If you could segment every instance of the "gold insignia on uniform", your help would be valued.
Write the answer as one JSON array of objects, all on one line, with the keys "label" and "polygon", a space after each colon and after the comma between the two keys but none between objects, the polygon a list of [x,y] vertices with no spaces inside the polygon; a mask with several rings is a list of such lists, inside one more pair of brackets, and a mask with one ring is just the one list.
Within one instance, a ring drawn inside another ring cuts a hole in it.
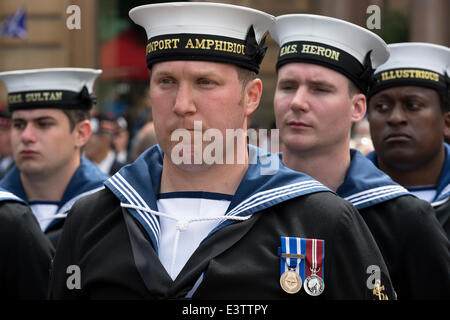
[{"label": "gold insignia on uniform", "polygon": [[384,286],[381,286],[381,282],[380,280],[376,280],[375,283],[372,293],[373,293],[373,295],[377,296],[379,300],[389,300],[387,294],[383,293],[382,291],[386,290]]}]

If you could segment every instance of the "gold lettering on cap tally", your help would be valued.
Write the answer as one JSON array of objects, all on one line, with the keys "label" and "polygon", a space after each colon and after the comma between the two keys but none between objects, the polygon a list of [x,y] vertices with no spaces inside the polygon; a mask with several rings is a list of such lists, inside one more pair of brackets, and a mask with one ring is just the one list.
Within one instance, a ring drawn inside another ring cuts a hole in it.
[{"label": "gold lettering on cap tally", "polygon": [[212,50],[217,51],[230,52],[242,55],[245,55],[245,45],[237,42],[223,40],[219,40],[204,38],[189,38],[186,40],[181,41],[181,38],[173,38],[169,39],[166,39],[150,41],[147,45],[146,50],[146,55],[158,51],[165,50],[178,49],[180,48],[189,49]]},{"label": "gold lettering on cap tally", "polygon": [[8,95],[8,104],[12,104],[21,103],[23,102],[22,95],[20,94],[12,94]]},{"label": "gold lettering on cap tally", "polygon": [[323,56],[330,59],[337,61],[339,61],[340,52],[327,48],[315,45],[303,44],[301,53],[311,54]]},{"label": "gold lettering on cap tally", "polygon": [[146,50],[146,54],[159,50],[177,49],[178,48],[178,44],[180,40],[179,38],[171,38],[173,39],[168,39],[151,41],[151,42],[147,44]]},{"label": "gold lettering on cap tally", "polygon": [[245,55],[245,44],[241,44],[236,42],[223,40],[219,40],[204,38],[188,38],[184,45],[184,41],[180,42],[180,38],[173,38],[169,39],[166,39],[151,41],[147,44],[146,51],[146,55],[157,51],[166,50],[177,49],[180,47],[185,49],[189,49],[212,50],[217,51],[228,52],[243,55]]},{"label": "gold lettering on cap tally", "polygon": [[287,45],[282,47],[280,51],[280,56],[287,54],[297,53],[297,44],[293,44],[291,45]]},{"label": "gold lettering on cap tally", "polygon": [[190,49],[198,49],[207,50],[222,51],[235,53],[245,55],[245,45],[234,42],[221,40],[203,39],[196,39],[198,38],[192,39],[190,37],[186,43],[185,48]]},{"label": "gold lettering on cap tally", "polygon": [[428,80],[436,82],[439,82],[439,74],[434,72],[422,70],[410,69],[405,69],[403,70],[394,70],[386,71],[381,73],[381,81],[384,81],[398,79],[421,79]]},{"label": "gold lettering on cap tally", "polygon": [[195,47],[192,43],[192,40],[189,44],[189,41],[192,39],[189,39],[187,46],[189,45],[191,47],[189,48],[202,49],[210,50],[211,47],[214,43],[214,41],[209,39],[205,39],[199,40],[200,39],[195,39]]},{"label": "gold lettering on cap tally", "polygon": [[58,101],[62,100],[62,92],[47,92],[43,91],[45,92],[33,92],[25,94],[25,101],[26,103],[35,102]]}]

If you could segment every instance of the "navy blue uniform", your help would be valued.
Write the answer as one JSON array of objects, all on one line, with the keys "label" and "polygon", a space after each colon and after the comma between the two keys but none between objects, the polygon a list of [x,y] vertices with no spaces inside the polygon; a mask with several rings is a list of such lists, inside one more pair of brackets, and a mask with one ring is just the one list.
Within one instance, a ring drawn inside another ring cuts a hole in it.
[{"label": "navy blue uniform", "polygon": [[[54,245],[56,247],[64,222],[66,214],[75,202],[82,197],[98,190],[103,187],[103,182],[109,177],[103,174],[95,165],[86,158],[82,157],[81,162],[70,181],[65,190],[62,198],[58,204],[58,209],[55,217],[44,231],[45,233]],[[0,182],[0,187],[4,188],[26,202],[28,201],[20,178],[20,170],[15,166]]]},{"label": "navy blue uniform", "polygon": [[[284,167],[281,163],[277,175],[261,175],[261,164],[250,164],[224,216],[247,218],[240,222],[224,218],[199,245],[176,278],[172,280],[158,258],[160,228],[159,217],[151,212],[157,211],[157,198],[161,179],[163,155],[158,145],[143,153],[133,164],[123,168],[115,175],[105,182],[106,188],[78,201],[69,213],[53,265],[49,298],[59,299],[251,299],[378,299],[368,284],[368,268],[375,265],[381,269],[380,279],[387,297],[393,298],[392,286],[381,254],[365,223],[352,205],[338,197],[314,179]],[[319,297],[311,297],[303,290],[295,294],[288,294],[280,287],[280,258],[278,250],[281,237],[295,237],[325,240],[323,273],[326,288]],[[67,275],[66,270],[69,265],[79,265],[81,272],[81,289],[69,290],[66,285]]]},{"label": "navy blue uniform", "polygon": [[37,222],[31,211],[23,201],[7,191],[0,189],[0,295],[1,300],[16,299],[46,299],[47,293],[51,260],[54,254],[54,247],[41,231]]},{"label": "navy blue uniform", "polygon": [[[338,194],[349,201],[357,208],[373,235],[382,253],[388,268],[395,289],[399,299],[450,299],[450,244],[443,230],[439,224],[430,205],[425,201],[418,199],[376,167],[358,151],[351,149],[351,156],[352,160],[344,182],[337,190]],[[438,275],[438,281],[431,281],[426,277],[430,274]]]}]

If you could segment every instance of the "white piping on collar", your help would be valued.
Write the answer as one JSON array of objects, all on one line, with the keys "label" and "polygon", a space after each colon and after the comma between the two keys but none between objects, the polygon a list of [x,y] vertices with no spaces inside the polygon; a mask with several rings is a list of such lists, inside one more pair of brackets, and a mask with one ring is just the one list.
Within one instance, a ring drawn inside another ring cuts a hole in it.
[{"label": "white piping on collar", "polygon": [[439,201],[432,202],[431,205],[433,208],[436,207],[437,207],[445,203],[450,200],[450,196],[447,197]]},{"label": "white piping on collar", "polygon": [[234,209],[227,213],[227,215],[233,216],[237,215],[242,212],[257,206],[265,203],[282,196],[286,196],[300,191],[304,191],[316,188],[325,189],[325,188],[319,181],[312,180],[305,181],[271,189],[257,193],[242,202],[234,208]]},{"label": "white piping on collar", "polygon": [[100,186],[102,187],[95,188],[78,195],[66,202],[60,209],[57,213],[51,216],[38,219],[40,221],[38,222],[44,221],[51,220],[59,218],[66,218],[68,214],[68,213],[75,202],[81,198],[90,194],[101,190],[104,189],[104,186]]},{"label": "white piping on collar", "polygon": [[[441,197],[447,193],[450,193],[450,184],[448,184],[440,193],[436,198],[437,199]],[[450,194],[449,195],[450,197]]]},{"label": "white piping on collar", "polygon": [[68,201],[58,210],[58,214],[60,214],[67,213],[71,208],[76,201],[83,197],[101,190],[104,189],[104,186],[100,186],[100,187],[93,189],[87,191],[76,196]]},{"label": "white piping on collar", "polygon": [[0,200],[15,200],[19,201],[24,202],[24,200],[18,197],[12,193],[7,191],[0,191]]},{"label": "white piping on collar", "polygon": [[376,200],[380,198],[391,196],[396,194],[405,193],[405,194],[409,193],[408,190],[401,186],[397,185],[392,185],[388,186],[379,187],[363,191],[344,198],[346,200],[350,202],[355,206],[356,206]]},{"label": "white piping on collar", "polygon": [[130,204],[146,209],[144,210],[135,210],[147,225],[148,225],[155,237],[156,245],[159,246],[159,231],[160,233],[159,221],[154,216],[145,214],[142,212],[149,212],[150,208],[147,204],[131,185],[122,177],[120,173],[116,173],[109,181],[125,198]]}]

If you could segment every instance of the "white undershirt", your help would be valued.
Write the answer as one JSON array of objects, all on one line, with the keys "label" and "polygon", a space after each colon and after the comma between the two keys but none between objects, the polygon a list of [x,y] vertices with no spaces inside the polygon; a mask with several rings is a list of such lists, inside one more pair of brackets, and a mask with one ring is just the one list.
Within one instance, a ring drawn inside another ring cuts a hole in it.
[{"label": "white undershirt", "polygon": [[127,162],[128,154],[126,150],[119,152],[117,155],[116,159],[120,162],[125,163]]},{"label": "white undershirt", "polygon": [[[158,211],[169,215],[172,219],[162,216],[159,217],[161,230],[160,237],[160,243],[158,253],[161,262],[173,280],[175,279],[201,242],[222,220],[214,219],[220,216],[224,216],[230,203],[230,200],[199,198],[189,198],[182,197],[178,198],[161,198],[157,201]],[[213,220],[187,222],[193,219],[202,219],[205,218],[213,218]]]},{"label": "white undershirt", "polygon": [[115,158],[115,154],[113,151],[109,151],[107,156],[101,162],[96,164],[100,171],[107,175],[109,175],[109,173],[110,171]]},{"label": "white undershirt", "polygon": [[30,203],[30,207],[33,213],[37,219],[40,225],[42,231],[46,231],[45,230],[52,221],[53,220],[58,208],[58,204],[50,202],[46,203],[41,203],[37,202],[39,203]]},{"label": "white undershirt", "polygon": [[0,159],[0,169],[1,171],[5,171],[11,164],[14,160],[12,156],[8,156]]},{"label": "white undershirt", "polygon": [[430,203],[433,201],[436,196],[437,191],[436,188],[424,187],[423,189],[419,187],[415,187],[411,188],[407,188],[410,193],[411,193],[420,199],[424,200]]}]

